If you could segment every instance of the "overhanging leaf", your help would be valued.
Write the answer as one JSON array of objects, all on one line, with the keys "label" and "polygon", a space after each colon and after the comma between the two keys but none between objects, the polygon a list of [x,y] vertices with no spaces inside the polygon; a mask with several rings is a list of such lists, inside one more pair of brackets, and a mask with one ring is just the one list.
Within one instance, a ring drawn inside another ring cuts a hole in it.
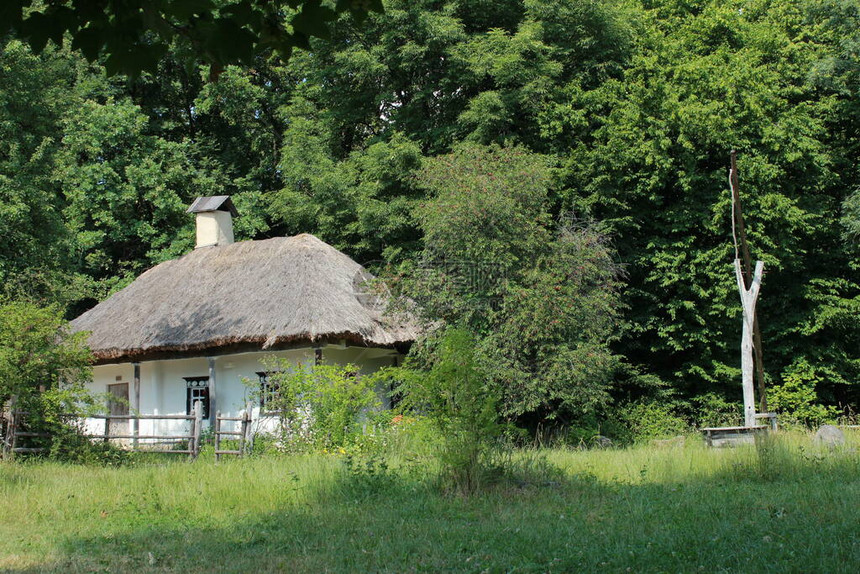
[{"label": "overhanging leaf", "polygon": [[5,0],[0,3],[0,22],[5,23],[6,27],[16,28],[20,25],[22,18],[22,14],[23,0]]},{"label": "overhanging leaf", "polygon": [[313,1],[304,4],[300,13],[295,16],[291,22],[295,33],[300,33],[307,36],[314,36],[322,38],[330,38],[330,32],[328,23],[336,18],[336,13],[328,7],[321,6],[319,2]]},{"label": "overhanging leaf", "polygon": [[101,31],[92,27],[88,27],[77,32],[74,36],[71,48],[80,50],[84,57],[91,61],[95,61],[98,57],[100,51],[104,45],[104,42]]}]

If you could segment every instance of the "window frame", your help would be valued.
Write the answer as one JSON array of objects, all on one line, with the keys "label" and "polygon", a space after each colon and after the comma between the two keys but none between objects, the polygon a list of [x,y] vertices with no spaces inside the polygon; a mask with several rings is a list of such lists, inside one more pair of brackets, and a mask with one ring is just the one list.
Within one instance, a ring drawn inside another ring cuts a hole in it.
[{"label": "window frame", "polygon": [[[189,415],[193,414],[193,403],[199,401],[203,403],[202,418],[206,420],[209,416],[210,404],[210,376],[192,376],[190,377],[183,377],[186,383],[186,414]],[[200,391],[206,393],[201,397],[194,397],[194,391]]]},{"label": "window frame", "polygon": [[259,381],[259,405],[261,412],[267,413],[276,411],[271,411],[266,408],[266,404],[269,403],[276,398],[280,391],[280,385],[275,383],[270,383],[268,378],[272,375],[277,374],[283,371],[256,371]]}]

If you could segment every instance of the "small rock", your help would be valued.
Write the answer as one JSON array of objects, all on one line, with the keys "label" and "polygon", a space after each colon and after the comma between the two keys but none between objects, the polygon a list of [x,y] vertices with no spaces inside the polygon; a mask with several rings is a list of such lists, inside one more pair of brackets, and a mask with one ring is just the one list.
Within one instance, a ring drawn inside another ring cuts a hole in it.
[{"label": "small rock", "polygon": [[822,446],[826,446],[832,449],[833,448],[844,445],[845,441],[844,433],[838,428],[832,425],[822,425],[816,433],[813,440],[815,444]]},{"label": "small rock", "polygon": [[609,438],[601,435],[597,435],[592,439],[592,443],[595,447],[600,448],[610,448],[613,444],[612,440]]}]

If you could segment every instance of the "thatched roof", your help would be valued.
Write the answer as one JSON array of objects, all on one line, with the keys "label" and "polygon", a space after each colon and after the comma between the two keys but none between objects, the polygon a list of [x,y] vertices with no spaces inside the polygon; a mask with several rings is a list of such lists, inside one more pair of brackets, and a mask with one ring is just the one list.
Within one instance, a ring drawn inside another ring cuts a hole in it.
[{"label": "thatched roof", "polygon": [[127,287],[71,322],[73,331],[92,331],[88,341],[98,363],[147,360],[160,358],[282,348],[311,343],[346,341],[356,345],[394,348],[409,344],[418,334],[417,327],[406,318],[384,315],[385,302],[372,294],[366,282],[371,276],[352,259],[311,235],[304,235],[200,248],[178,259],[163,263],[145,272]]}]

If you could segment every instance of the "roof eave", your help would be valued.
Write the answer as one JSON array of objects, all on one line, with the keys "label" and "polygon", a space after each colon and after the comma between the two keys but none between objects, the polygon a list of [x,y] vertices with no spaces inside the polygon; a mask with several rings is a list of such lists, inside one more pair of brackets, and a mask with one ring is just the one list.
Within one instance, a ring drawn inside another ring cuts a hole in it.
[{"label": "roof eave", "polygon": [[320,337],[300,336],[278,339],[273,345],[265,346],[265,339],[224,341],[179,345],[169,345],[139,349],[98,349],[93,351],[93,365],[140,362],[201,357],[219,356],[252,352],[272,352],[307,347],[314,347],[340,343],[345,341],[351,346],[359,347],[393,349],[400,353],[405,354],[414,342],[410,339],[397,340],[390,343],[382,343],[366,340],[353,333],[342,333]]}]

